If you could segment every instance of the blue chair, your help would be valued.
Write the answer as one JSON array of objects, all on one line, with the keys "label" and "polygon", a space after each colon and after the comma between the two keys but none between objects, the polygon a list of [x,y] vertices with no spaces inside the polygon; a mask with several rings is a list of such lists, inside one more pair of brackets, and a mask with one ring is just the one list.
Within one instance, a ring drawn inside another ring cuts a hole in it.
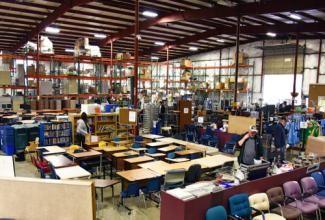
[{"label": "blue chair", "polygon": [[213,147],[217,147],[217,146],[219,142],[218,138],[216,136],[212,136],[209,140],[209,146]]},{"label": "blue chair", "polygon": [[52,164],[50,163],[49,162],[49,167],[51,172],[50,173],[50,178],[53,179],[59,179]]},{"label": "blue chair", "polygon": [[172,159],[174,159],[176,156],[175,152],[170,152],[167,154],[167,158]]},{"label": "blue chair", "polygon": [[194,142],[194,134],[192,133],[187,133],[186,135],[187,141]]},{"label": "blue chair", "polygon": [[159,205],[160,201],[159,200],[160,200],[159,196],[157,196],[155,197],[159,199],[158,200],[157,202],[154,198],[151,197],[157,193],[159,193],[161,189],[161,177],[156,177],[151,179],[150,179],[147,185],[143,188],[140,190],[144,193],[144,197],[145,199],[147,198],[155,202]]},{"label": "blue chair", "polygon": [[125,205],[124,200],[124,199],[134,197],[139,197],[140,193],[139,194],[140,188],[138,184],[139,183],[129,183],[127,188],[126,190],[121,192],[120,195],[120,204],[119,202],[118,206],[122,206],[126,209],[128,210],[128,213],[130,216],[132,209]]},{"label": "blue chair", "polygon": [[153,154],[157,153],[157,149],[154,147],[150,148],[147,150],[148,155],[149,154]]},{"label": "blue chair", "polygon": [[200,144],[204,145],[208,145],[209,144],[209,140],[211,136],[207,135],[203,134],[205,135],[202,135],[199,141]]},{"label": "blue chair", "polygon": [[121,138],[116,136],[117,137],[113,137],[113,141],[117,142],[121,141]]},{"label": "blue chair", "polygon": [[320,172],[315,172],[311,174],[311,178],[312,176],[315,180],[317,184],[317,186],[319,190],[320,191],[316,194],[319,196],[325,197],[325,183],[323,174]]},{"label": "blue chair", "polygon": [[252,213],[252,209],[249,202],[248,195],[244,193],[240,193],[242,194],[236,194],[230,197],[228,201],[229,201],[230,214],[233,216],[237,218],[241,218],[250,219]]},{"label": "blue chair", "polygon": [[142,146],[138,143],[134,143],[134,145],[133,143],[131,147],[136,149],[137,148],[142,148]]},{"label": "blue chair", "polygon": [[135,142],[140,142],[144,141],[144,138],[141,136],[136,136],[135,138]]},{"label": "blue chair", "polygon": [[185,150],[181,147],[177,147],[175,150],[176,152]]},{"label": "blue chair", "polygon": [[223,206],[214,206],[216,207],[209,208],[206,213],[205,220],[217,220],[215,219],[222,220],[226,220],[228,219],[226,210],[225,209]]},{"label": "blue chair", "polygon": [[192,160],[196,159],[201,158],[201,155],[203,154],[199,153],[193,153],[195,154],[190,154],[190,160]]}]

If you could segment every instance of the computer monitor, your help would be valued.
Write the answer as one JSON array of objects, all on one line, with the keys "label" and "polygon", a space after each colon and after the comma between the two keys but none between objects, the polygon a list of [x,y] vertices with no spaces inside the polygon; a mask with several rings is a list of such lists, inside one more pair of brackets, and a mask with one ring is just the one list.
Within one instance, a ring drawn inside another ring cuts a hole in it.
[{"label": "computer monitor", "polygon": [[199,118],[198,116],[198,123],[204,123],[204,117],[200,116]]}]

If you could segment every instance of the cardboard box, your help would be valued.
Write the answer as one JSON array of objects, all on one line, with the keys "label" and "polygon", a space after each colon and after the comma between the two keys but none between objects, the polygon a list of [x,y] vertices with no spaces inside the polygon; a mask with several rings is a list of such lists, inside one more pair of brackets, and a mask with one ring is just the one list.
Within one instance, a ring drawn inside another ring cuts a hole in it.
[{"label": "cardboard box", "polygon": [[220,90],[224,89],[224,86],[225,84],[221,82],[217,82],[215,88]]},{"label": "cardboard box", "polygon": [[98,144],[99,140],[99,136],[91,135],[92,134],[87,134],[85,137],[85,144],[88,145],[93,145]]},{"label": "cardboard box", "polygon": [[315,154],[319,157],[324,157],[325,155],[325,136],[321,136],[317,137],[309,136],[307,141],[306,148],[306,154],[310,154],[311,153]]},{"label": "cardboard box", "polygon": [[36,70],[34,65],[30,65],[32,66],[28,66],[27,69],[27,75],[35,75],[36,74]]},{"label": "cardboard box", "polygon": [[192,61],[189,59],[182,59],[180,63],[180,66],[183,68],[192,68]]},{"label": "cardboard box", "polygon": [[0,71],[0,85],[12,85],[10,73],[10,71]]},{"label": "cardboard box", "polygon": [[64,94],[78,94],[78,89],[77,80],[75,79],[65,79],[63,83],[64,87]]}]

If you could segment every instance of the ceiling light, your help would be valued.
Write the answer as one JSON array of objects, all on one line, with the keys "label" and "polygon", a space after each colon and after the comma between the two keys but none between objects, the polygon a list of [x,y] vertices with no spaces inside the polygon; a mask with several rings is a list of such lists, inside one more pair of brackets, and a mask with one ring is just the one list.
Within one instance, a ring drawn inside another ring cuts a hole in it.
[{"label": "ceiling light", "polygon": [[157,13],[150,11],[145,11],[141,14],[147,17],[156,17],[159,15]]},{"label": "ceiling light", "polygon": [[223,42],[226,42],[222,39],[217,39],[217,42],[225,43]]},{"label": "ceiling light", "polygon": [[159,41],[158,41],[153,44],[160,46],[162,46],[166,43]]},{"label": "ceiling light", "polygon": [[271,32],[267,32],[266,35],[272,37],[276,37],[277,36],[276,33]]},{"label": "ceiling light", "polygon": [[100,38],[102,39],[106,38],[106,35],[104,34],[94,34],[95,39],[96,38]]},{"label": "ceiling light", "polygon": [[159,57],[155,56],[151,56],[151,59],[154,60],[159,60]]},{"label": "ceiling light", "polygon": [[196,47],[189,47],[189,50],[196,51],[199,49]]},{"label": "ceiling light", "polygon": [[295,14],[290,14],[289,17],[296,20],[301,20],[302,19],[299,15]]},{"label": "ceiling light", "polygon": [[65,49],[65,52],[74,52],[74,49]]},{"label": "ceiling light", "polygon": [[61,31],[57,28],[49,27],[46,27],[45,31],[49,33],[58,33]]}]

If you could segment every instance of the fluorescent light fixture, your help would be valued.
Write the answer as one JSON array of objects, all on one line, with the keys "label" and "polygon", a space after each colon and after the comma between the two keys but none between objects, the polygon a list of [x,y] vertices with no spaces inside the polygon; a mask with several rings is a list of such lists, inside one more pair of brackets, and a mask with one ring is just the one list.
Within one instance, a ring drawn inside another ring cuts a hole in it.
[{"label": "fluorescent light fixture", "polygon": [[272,37],[276,37],[277,36],[276,33],[271,32],[267,32],[266,35]]},{"label": "fluorescent light fixture", "polygon": [[217,42],[225,43],[223,42],[226,42],[222,39],[217,39]]},{"label": "fluorescent light fixture", "polygon": [[74,49],[65,49],[65,52],[74,52]]},{"label": "fluorescent light fixture", "polygon": [[156,44],[154,45],[162,46],[166,43],[159,41],[158,41],[154,43]]},{"label": "fluorescent light fixture", "polygon": [[299,15],[295,14],[290,14],[289,17],[296,20],[301,20],[302,19]]},{"label": "fluorescent light fixture", "polygon": [[49,27],[46,27],[45,31],[49,33],[58,33],[61,31],[57,28]]},{"label": "fluorescent light fixture", "polygon": [[106,38],[106,35],[104,34],[94,34],[94,37],[97,38],[102,38],[100,39]]},{"label": "fluorescent light fixture", "polygon": [[159,57],[155,56],[151,56],[151,59],[154,60],[159,60]]},{"label": "fluorescent light fixture", "polygon": [[156,17],[159,15],[157,13],[150,11],[145,11],[141,14],[147,17]]},{"label": "fluorescent light fixture", "polygon": [[196,47],[189,47],[189,50],[193,51],[197,51],[199,49]]}]

